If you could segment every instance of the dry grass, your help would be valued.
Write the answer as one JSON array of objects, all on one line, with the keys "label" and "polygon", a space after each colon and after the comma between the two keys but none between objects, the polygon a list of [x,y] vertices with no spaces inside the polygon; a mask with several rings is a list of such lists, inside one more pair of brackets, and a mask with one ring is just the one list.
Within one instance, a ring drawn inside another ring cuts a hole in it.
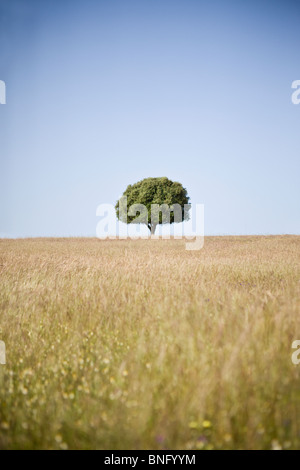
[{"label": "dry grass", "polygon": [[0,241],[0,308],[1,312],[0,337],[6,343],[7,365],[0,365],[0,448],[199,449],[300,448],[300,366],[291,364],[292,341],[300,338],[300,237],[292,236],[264,237],[209,237],[202,251],[185,251],[183,240],[102,241],[95,239],[36,239]]}]

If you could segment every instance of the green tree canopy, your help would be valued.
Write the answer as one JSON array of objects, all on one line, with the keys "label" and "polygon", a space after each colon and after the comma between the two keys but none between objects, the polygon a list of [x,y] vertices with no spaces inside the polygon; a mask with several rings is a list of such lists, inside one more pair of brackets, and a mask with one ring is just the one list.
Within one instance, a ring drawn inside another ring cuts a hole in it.
[{"label": "green tree canopy", "polygon": [[186,189],[178,182],[174,182],[165,177],[160,177],[156,178],[147,178],[127,187],[122,196],[117,202],[115,207],[117,218],[124,223],[141,223],[147,226],[153,235],[158,224],[164,224],[178,222],[185,220],[189,220],[189,212],[190,208],[189,199]]}]

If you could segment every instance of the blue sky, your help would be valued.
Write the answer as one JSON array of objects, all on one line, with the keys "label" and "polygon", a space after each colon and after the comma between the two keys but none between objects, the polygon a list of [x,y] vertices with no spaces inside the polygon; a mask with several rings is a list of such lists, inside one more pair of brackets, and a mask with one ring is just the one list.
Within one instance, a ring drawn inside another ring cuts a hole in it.
[{"label": "blue sky", "polygon": [[96,207],[102,203],[114,203],[129,184],[150,176],[165,176],[181,182],[188,190],[192,204],[205,204],[205,234],[300,234],[300,131],[300,105],[291,104],[292,82],[300,79],[300,5],[298,1],[168,0],[79,0],[0,0],[0,79],[5,81],[7,89],[6,105],[0,105],[0,235],[10,237],[47,236],[96,236]]}]

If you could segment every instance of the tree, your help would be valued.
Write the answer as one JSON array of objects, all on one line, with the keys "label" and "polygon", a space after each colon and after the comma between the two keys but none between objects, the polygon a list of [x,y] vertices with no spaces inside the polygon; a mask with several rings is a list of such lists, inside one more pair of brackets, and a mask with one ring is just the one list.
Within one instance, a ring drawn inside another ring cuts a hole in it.
[{"label": "tree", "polygon": [[117,217],[121,222],[128,223],[141,223],[146,225],[153,235],[158,224],[164,224],[178,222],[185,220],[189,220],[189,212],[190,208],[189,199],[186,189],[178,182],[174,182],[165,177],[147,178],[127,187],[122,196],[117,202],[115,207]]}]

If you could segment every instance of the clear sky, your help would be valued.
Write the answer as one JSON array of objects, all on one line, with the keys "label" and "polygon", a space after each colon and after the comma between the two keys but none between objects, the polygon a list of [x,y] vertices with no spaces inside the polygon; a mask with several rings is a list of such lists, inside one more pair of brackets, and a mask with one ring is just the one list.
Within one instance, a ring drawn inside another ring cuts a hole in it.
[{"label": "clear sky", "polygon": [[7,89],[6,104],[0,106],[0,235],[11,237],[44,236],[96,236],[96,207],[102,203],[114,203],[129,184],[150,176],[164,176],[179,181],[187,188],[192,204],[205,204],[205,234],[300,234],[300,105],[291,104],[292,82],[300,79],[300,2],[288,0],[203,0],[0,0],[0,80],[5,80]]}]

